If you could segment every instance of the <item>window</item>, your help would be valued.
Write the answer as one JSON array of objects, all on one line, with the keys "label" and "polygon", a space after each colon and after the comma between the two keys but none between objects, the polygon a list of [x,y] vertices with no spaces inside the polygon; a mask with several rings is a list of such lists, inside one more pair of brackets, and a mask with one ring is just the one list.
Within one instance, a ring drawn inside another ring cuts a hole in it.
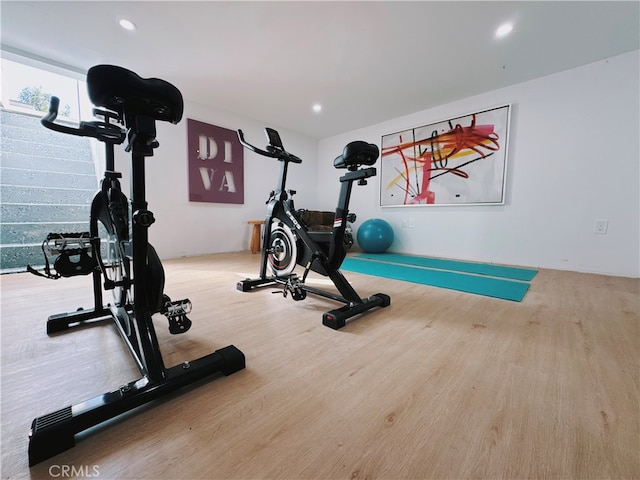
[{"label": "window", "polygon": [[87,120],[93,119],[92,106],[88,98],[83,75],[9,54],[1,62],[1,89],[0,122],[2,126],[0,192],[1,203],[0,222],[0,272],[26,271],[26,265],[39,266],[45,264],[41,244],[49,233],[70,233],[88,231],[90,205],[98,186],[97,172],[102,172],[103,159],[95,155],[96,149],[90,139],[53,132],[40,125],[40,120],[49,107],[49,100],[52,95],[60,99],[58,122],[77,125],[81,118]]},{"label": "window", "polygon": [[80,118],[84,118],[91,115],[90,103],[87,96],[84,81],[80,80],[71,72],[66,75],[35,66],[3,58],[1,62],[2,76],[2,106],[9,110],[27,112],[46,112],[48,108],[48,100],[52,94],[60,98],[60,116],[77,122]]}]

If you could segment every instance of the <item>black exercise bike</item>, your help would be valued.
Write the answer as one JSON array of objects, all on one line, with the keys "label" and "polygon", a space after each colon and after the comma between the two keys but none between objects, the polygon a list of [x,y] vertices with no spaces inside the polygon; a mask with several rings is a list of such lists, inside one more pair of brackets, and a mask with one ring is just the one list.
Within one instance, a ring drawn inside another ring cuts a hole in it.
[{"label": "black exercise bike", "polygon": [[[334,168],[348,170],[340,179],[341,187],[332,231],[311,231],[302,218],[302,212],[295,209],[293,198],[294,190],[285,190],[289,163],[302,163],[301,159],[285,150],[278,132],[270,128],[265,129],[269,143],[264,151],[246,142],[242,131],[238,129],[238,137],[244,147],[263,156],[277,159],[280,163],[280,172],[276,190],[271,192],[267,204],[267,213],[262,238],[262,254],[259,278],[243,280],[237,283],[237,289],[244,292],[260,286],[279,284],[283,286],[283,295],[291,294],[293,300],[303,300],[309,292],[346,304],[342,307],[323,314],[323,324],[334,329],[341,329],[349,319],[376,307],[387,307],[390,303],[390,296],[380,293],[362,299],[339,270],[347,252],[349,241],[345,239],[347,223],[355,221],[355,215],[348,210],[353,183],[357,181],[359,185],[366,185],[368,178],[376,175],[376,169],[370,166],[375,164],[380,152],[376,145],[361,141],[354,141],[345,146],[342,154],[335,159]],[[310,270],[331,278],[340,295],[309,286],[305,282]],[[301,278],[293,272],[296,264],[305,268]]]},{"label": "black exercise bike", "polygon": [[[112,320],[139,368],[142,377],[112,391],[34,419],[29,434],[29,464],[33,465],[73,447],[76,434],[194,382],[231,374],[246,367],[244,354],[234,346],[230,345],[200,358],[168,368],[164,365],[152,318],[157,312],[165,315],[169,323],[169,331],[174,334],[185,333],[192,324],[187,315],[192,308],[189,299],[173,301],[164,293],[164,270],[156,252],[148,241],[148,228],[156,221],[145,199],[145,158],[150,157],[159,145],[156,139],[156,121],[165,121],[176,124],[182,119],[183,101],[180,91],[168,82],[158,79],[143,79],[133,72],[117,66],[97,65],[87,72],[87,86],[90,99],[97,108],[93,113],[102,120],[80,123],[78,128],[55,124],[59,100],[52,96],[50,111],[41,121],[45,127],[68,134],[95,138],[106,145],[106,169],[100,190],[91,204],[90,232],[49,234],[43,245],[46,263],[43,274],[30,267],[31,272],[50,278],[68,277],[78,275],[93,275],[94,308],[49,316],[47,323],[48,334],[100,321]],[[126,142],[125,150],[131,154],[131,203],[120,189],[121,174],[114,170],[114,146]],[[102,289],[113,292],[113,302],[103,305]]]}]

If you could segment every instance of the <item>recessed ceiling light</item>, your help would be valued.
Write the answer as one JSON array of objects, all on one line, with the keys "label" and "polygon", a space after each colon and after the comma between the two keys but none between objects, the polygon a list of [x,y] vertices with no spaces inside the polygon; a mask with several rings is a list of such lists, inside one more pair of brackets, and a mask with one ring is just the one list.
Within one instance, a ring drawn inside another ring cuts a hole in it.
[{"label": "recessed ceiling light", "polygon": [[312,108],[314,112],[318,113],[322,110],[322,106],[319,104],[314,104]]},{"label": "recessed ceiling light", "polygon": [[513,29],[513,25],[510,23],[507,23],[503,24],[496,30],[495,35],[498,38],[502,38],[508,35]]},{"label": "recessed ceiling light", "polygon": [[120,21],[119,19],[119,25],[123,28],[129,31],[132,31],[136,29],[136,25],[132,22],[129,20],[125,19],[121,19]]}]

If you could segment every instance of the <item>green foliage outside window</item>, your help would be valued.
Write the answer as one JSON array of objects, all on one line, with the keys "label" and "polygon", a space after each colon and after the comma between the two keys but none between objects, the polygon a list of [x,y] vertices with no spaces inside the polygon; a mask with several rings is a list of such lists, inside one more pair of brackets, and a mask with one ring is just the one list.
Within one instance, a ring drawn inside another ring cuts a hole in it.
[{"label": "green foliage outside window", "polygon": [[[32,86],[33,87],[26,87],[21,90],[18,95],[18,100],[23,103],[33,105],[37,111],[46,112],[48,111],[50,102],[51,94],[44,92],[41,86],[36,87]],[[71,107],[67,104],[60,110],[59,115],[67,117],[71,117]]]}]

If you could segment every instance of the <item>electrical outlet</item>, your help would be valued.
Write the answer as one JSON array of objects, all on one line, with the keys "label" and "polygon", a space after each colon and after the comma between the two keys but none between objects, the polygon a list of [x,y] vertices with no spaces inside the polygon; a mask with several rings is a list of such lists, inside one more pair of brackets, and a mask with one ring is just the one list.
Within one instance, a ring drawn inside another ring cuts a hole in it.
[{"label": "electrical outlet", "polygon": [[409,223],[409,228],[414,228],[415,226],[415,218],[411,217],[409,219],[408,225]]},{"label": "electrical outlet", "polygon": [[408,223],[407,222],[407,218],[403,218],[402,221],[402,228],[407,228]]},{"label": "electrical outlet", "polygon": [[593,230],[595,234],[607,234],[608,226],[608,220],[595,220],[594,226],[594,230]]}]

